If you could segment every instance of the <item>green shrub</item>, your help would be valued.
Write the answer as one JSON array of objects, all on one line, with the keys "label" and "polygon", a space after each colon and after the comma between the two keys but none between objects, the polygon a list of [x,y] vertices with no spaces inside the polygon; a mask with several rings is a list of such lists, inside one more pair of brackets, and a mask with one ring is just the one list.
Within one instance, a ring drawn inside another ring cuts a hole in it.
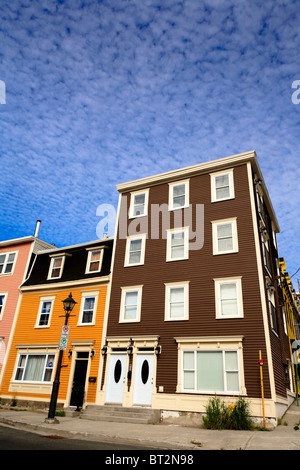
[{"label": "green shrub", "polygon": [[250,416],[249,404],[244,398],[240,397],[239,397],[231,414],[230,413],[231,429],[244,430],[248,429],[248,430],[253,428],[253,424],[251,419]]},{"label": "green shrub", "polygon": [[203,416],[203,426],[207,429],[216,429],[220,430],[225,429],[236,429],[240,430],[247,429],[252,429],[253,427],[252,421],[250,417],[249,406],[248,402],[240,396],[237,402],[228,406],[218,397],[216,396],[209,399],[209,402],[206,408],[206,416]]}]

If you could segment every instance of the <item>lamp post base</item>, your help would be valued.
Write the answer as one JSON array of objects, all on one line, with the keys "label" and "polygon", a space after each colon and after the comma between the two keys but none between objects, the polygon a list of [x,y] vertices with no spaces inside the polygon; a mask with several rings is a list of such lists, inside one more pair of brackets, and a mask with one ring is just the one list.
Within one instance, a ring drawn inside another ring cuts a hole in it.
[{"label": "lamp post base", "polygon": [[59,424],[59,420],[55,418],[45,418],[44,422],[48,424]]}]

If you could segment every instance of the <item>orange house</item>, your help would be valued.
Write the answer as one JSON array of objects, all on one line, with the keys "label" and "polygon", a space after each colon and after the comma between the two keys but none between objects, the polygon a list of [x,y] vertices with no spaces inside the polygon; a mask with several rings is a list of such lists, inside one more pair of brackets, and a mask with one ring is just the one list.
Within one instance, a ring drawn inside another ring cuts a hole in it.
[{"label": "orange house", "polygon": [[[38,402],[47,406],[50,401],[54,377],[60,349],[64,349],[60,378],[60,385],[57,403],[57,407],[85,406],[90,403],[95,403],[99,364],[101,353],[102,332],[105,314],[107,291],[110,280],[110,267],[113,239],[105,238],[93,242],[40,252],[36,257],[29,276],[20,289],[22,297],[5,368],[0,393],[2,399],[15,400],[19,403]],[[68,320],[70,329],[67,343],[63,347],[60,340],[62,328],[65,322],[65,314],[62,302],[71,292],[76,304]],[[78,394],[78,390],[83,392]]]}]

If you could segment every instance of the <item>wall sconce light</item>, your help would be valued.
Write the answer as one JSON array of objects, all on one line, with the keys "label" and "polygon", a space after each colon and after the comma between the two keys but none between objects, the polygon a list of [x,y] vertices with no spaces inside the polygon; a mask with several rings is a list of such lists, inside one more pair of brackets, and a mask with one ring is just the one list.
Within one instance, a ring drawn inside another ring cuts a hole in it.
[{"label": "wall sconce light", "polygon": [[93,358],[95,356],[96,352],[95,350],[91,350],[91,354],[90,357]]},{"label": "wall sconce light", "polygon": [[274,285],[270,283],[268,283],[267,286],[267,290],[268,290],[272,293],[274,293],[275,289]]},{"label": "wall sconce light", "polygon": [[101,350],[102,355],[105,356],[107,353],[107,346],[103,346]]},{"label": "wall sconce light", "polygon": [[71,348],[68,352],[68,357],[70,358],[72,356],[72,352]]},{"label": "wall sconce light", "polygon": [[131,345],[127,347],[127,354],[130,355],[132,354],[133,350],[133,346]]},{"label": "wall sconce light", "polygon": [[154,350],[154,351],[157,357],[158,356],[161,354],[161,348],[162,350],[161,346],[157,345]]}]

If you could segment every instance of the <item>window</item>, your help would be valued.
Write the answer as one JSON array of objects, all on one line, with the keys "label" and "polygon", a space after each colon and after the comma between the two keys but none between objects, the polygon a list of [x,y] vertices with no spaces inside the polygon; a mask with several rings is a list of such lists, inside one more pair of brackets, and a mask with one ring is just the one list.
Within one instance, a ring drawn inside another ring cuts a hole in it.
[{"label": "window", "polygon": [[2,318],[4,310],[7,297],[7,293],[0,293],[0,319]]},{"label": "window", "polygon": [[1,252],[0,255],[0,274],[11,274],[13,271],[14,265],[16,258],[17,252],[11,252],[5,253]]},{"label": "window", "polygon": [[189,228],[182,228],[180,229],[172,229],[167,231],[167,261],[172,261],[184,259],[188,259],[188,241]]},{"label": "window", "polygon": [[142,286],[135,287],[127,288],[122,288],[122,293],[120,315],[120,322],[135,322],[140,321],[141,311]]},{"label": "window", "polygon": [[129,218],[141,217],[147,215],[149,190],[142,190],[144,191],[139,191],[131,193],[131,197],[129,213]]},{"label": "window", "polygon": [[30,382],[50,382],[52,377],[53,369],[53,365],[55,356],[52,354],[20,354],[19,356],[17,368],[15,374],[15,381]]},{"label": "window", "polygon": [[188,293],[189,285],[189,281],[184,283],[166,284],[165,301],[165,320],[169,321],[174,320],[188,320],[189,313],[188,308],[189,291]]},{"label": "window", "polygon": [[225,219],[227,220],[216,221],[212,222],[213,238],[213,253],[214,255],[230,253],[237,252],[238,250],[237,228],[237,224],[236,219]]},{"label": "window", "polygon": [[51,296],[53,297],[49,297],[41,298],[38,317],[37,323],[36,327],[49,327],[50,325],[50,319],[52,311],[54,300],[55,297]]},{"label": "window", "polygon": [[88,251],[88,256],[87,260],[86,273],[89,273],[100,272],[102,265],[103,253],[103,249],[94,249]]},{"label": "window", "polygon": [[182,361],[183,367],[182,371],[183,375],[182,385],[183,391],[214,392],[225,392],[236,393],[240,392],[238,358],[238,352],[235,350],[221,350],[205,351],[189,350],[183,352],[183,357]]},{"label": "window", "polygon": [[61,277],[64,264],[65,257],[64,256],[61,256],[57,257],[53,257],[51,260],[49,272],[48,279],[56,279]]},{"label": "window", "polygon": [[243,308],[242,295],[241,278],[218,279],[215,279],[215,288],[216,310],[216,318],[230,318],[243,317]]},{"label": "window", "polygon": [[262,235],[262,247],[263,253],[264,265],[267,270],[271,276],[272,278],[272,261],[269,249],[269,241],[264,239]]},{"label": "window", "polygon": [[144,262],[146,234],[137,235],[131,236],[127,238],[126,250],[125,259],[125,266],[133,266],[145,264]]},{"label": "window", "polygon": [[97,303],[99,291],[95,292],[86,292],[82,293],[82,297],[81,304],[79,319],[79,324],[83,325],[94,324],[95,322],[95,314],[97,306]]},{"label": "window", "polygon": [[211,174],[211,198],[212,202],[215,202],[234,198],[233,170],[226,171],[218,172]]},{"label": "window", "polygon": [[178,182],[169,184],[169,208],[170,210],[174,210],[184,208],[189,206],[189,180]]},{"label": "window", "polygon": [[278,334],[279,334],[278,321],[277,310],[275,306],[275,299],[274,290],[271,288],[269,288],[268,291],[269,309],[271,326],[273,331]]}]

